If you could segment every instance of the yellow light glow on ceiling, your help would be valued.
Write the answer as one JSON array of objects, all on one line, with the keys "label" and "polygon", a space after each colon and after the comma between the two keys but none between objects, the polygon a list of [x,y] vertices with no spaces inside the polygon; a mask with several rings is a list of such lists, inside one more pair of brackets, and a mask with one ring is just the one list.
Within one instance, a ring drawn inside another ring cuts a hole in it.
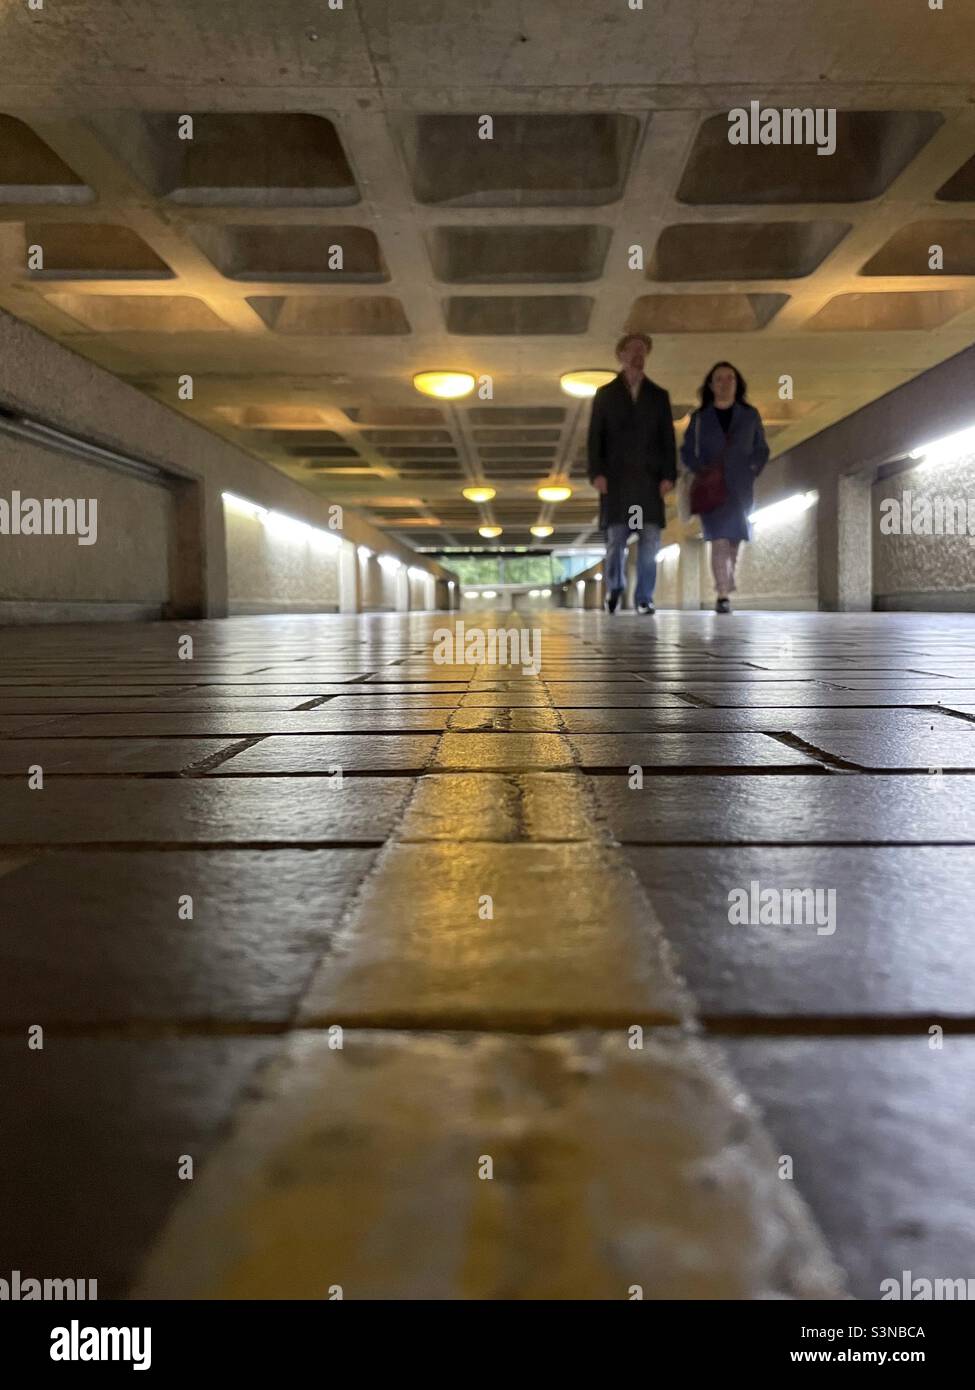
[{"label": "yellow light glow on ceiling", "polygon": [[617,375],[614,371],[603,369],[584,369],[569,372],[564,374],[560,377],[560,386],[565,393],[577,398],[588,398],[593,396],[598,388],[612,380]]},{"label": "yellow light glow on ceiling", "polygon": [[487,539],[493,539],[501,535],[503,531],[503,527],[496,525],[485,525],[478,528],[479,535]]},{"label": "yellow light glow on ceiling", "polygon": [[538,538],[545,538],[553,534],[554,527],[550,525],[544,525],[540,524],[529,527],[532,535]]},{"label": "yellow light glow on ceiling", "polygon": [[413,385],[420,393],[442,399],[455,399],[468,395],[475,385],[475,378],[471,373],[442,370],[431,370],[418,373],[413,376]]},{"label": "yellow light glow on ceiling", "polygon": [[538,498],[544,502],[557,503],[564,501],[572,496],[572,489],[569,485],[561,483],[549,483],[538,486],[537,493]]},{"label": "yellow light glow on ceiling", "polygon": [[461,491],[464,498],[473,503],[484,503],[492,500],[496,495],[496,489],[492,487],[484,485],[477,485],[475,486],[466,487]]}]

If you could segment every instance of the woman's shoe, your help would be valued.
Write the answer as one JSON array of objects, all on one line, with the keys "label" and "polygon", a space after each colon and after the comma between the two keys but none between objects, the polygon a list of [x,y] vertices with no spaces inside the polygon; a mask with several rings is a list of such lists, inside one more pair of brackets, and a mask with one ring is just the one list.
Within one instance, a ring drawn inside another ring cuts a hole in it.
[{"label": "woman's shoe", "polygon": [[715,610],[719,614],[729,614],[732,612],[730,601],[727,597],[717,599]]},{"label": "woman's shoe", "polygon": [[616,610],[623,593],[623,589],[616,589],[611,591],[607,600],[607,608],[609,613],[613,614]]}]

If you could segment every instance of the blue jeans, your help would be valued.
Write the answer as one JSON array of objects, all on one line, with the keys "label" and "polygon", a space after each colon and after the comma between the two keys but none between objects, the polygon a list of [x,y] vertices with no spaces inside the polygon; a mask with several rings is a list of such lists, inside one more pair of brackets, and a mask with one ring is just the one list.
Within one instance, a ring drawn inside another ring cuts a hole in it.
[{"label": "blue jeans", "polygon": [[638,535],[637,578],[635,603],[652,603],[656,579],[656,557],[659,546],[660,528],[655,524],[645,524],[641,529],[631,528],[625,523],[615,523],[608,526],[606,532],[607,542],[605,564],[605,588],[607,592],[625,589],[625,556],[627,543],[631,534]]}]

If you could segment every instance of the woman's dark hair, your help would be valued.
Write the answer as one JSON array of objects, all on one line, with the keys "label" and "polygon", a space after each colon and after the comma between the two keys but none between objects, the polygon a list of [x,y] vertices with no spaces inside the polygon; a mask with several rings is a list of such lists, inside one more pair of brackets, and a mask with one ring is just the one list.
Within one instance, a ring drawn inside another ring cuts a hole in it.
[{"label": "woman's dark hair", "polygon": [[722,361],[715,364],[707,374],[699,392],[703,410],[714,404],[714,393],[710,383],[715,371],[722,367],[729,368],[735,373],[736,381],[735,401],[746,404],[747,384],[740,371],[729,362]]}]

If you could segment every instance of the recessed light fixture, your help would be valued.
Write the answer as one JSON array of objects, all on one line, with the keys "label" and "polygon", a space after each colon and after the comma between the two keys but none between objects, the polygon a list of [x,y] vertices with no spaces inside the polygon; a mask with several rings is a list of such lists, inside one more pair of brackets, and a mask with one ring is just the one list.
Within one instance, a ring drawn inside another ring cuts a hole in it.
[{"label": "recessed light fixture", "polygon": [[544,502],[558,503],[566,500],[572,496],[572,488],[565,483],[548,483],[537,487],[537,497]]},{"label": "recessed light fixture", "polygon": [[478,528],[479,535],[487,539],[492,539],[501,535],[503,531],[502,527],[498,525],[483,525]]},{"label": "recessed light fixture", "polygon": [[550,525],[538,524],[530,527],[530,531],[532,535],[540,539],[545,538],[553,534],[554,527]]},{"label": "recessed light fixture", "polygon": [[443,399],[456,399],[468,395],[475,387],[475,378],[471,373],[445,370],[429,370],[413,375],[414,388],[423,394]]},{"label": "recessed light fixture", "polygon": [[483,591],[482,597],[485,599],[492,599],[497,597],[496,591],[491,590]]},{"label": "recessed light fixture", "polygon": [[331,531],[324,530],[282,513],[268,509],[229,492],[222,492],[222,498],[229,506],[261,521],[267,530],[279,538],[321,546],[339,547],[342,543],[341,538]]},{"label": "recessed light fixture", "polygon": [[257,504],[229,492],[223,492],[222,497],[224,501],[234,508],[256,517],[263,518],[268,515],[267,509]]},{"label": "recessed light fixture", "polygon": [[496,495],[496,489],[490,486],[484,485],[476,485],[467,487],[462,490],[462,495],[469,501],[473,503],[484,503],[492,500]]},{"label": "recessed light fixture", "polygon": [[915,460],[923,459],[930,463],[938,463],[963,458],[975,451],[975,428],[969,428],[912,450],[909,456]]},{"label": "recessed light fixture", "polygon": [[589,398],[593,396],[598,388],[614,379],[617,373],[606,369],[582,369],[563,374],[560,378],[560,386],[565,393],[577,398]]},{"label": "recessed light fixture", "polygon": [[818,501],[818,493],[813,491],[800,494],[794,494],[749,514],[748,520],[755,525],[766,526],[770,523],[778,523],[792,518],[813,506]]}]

